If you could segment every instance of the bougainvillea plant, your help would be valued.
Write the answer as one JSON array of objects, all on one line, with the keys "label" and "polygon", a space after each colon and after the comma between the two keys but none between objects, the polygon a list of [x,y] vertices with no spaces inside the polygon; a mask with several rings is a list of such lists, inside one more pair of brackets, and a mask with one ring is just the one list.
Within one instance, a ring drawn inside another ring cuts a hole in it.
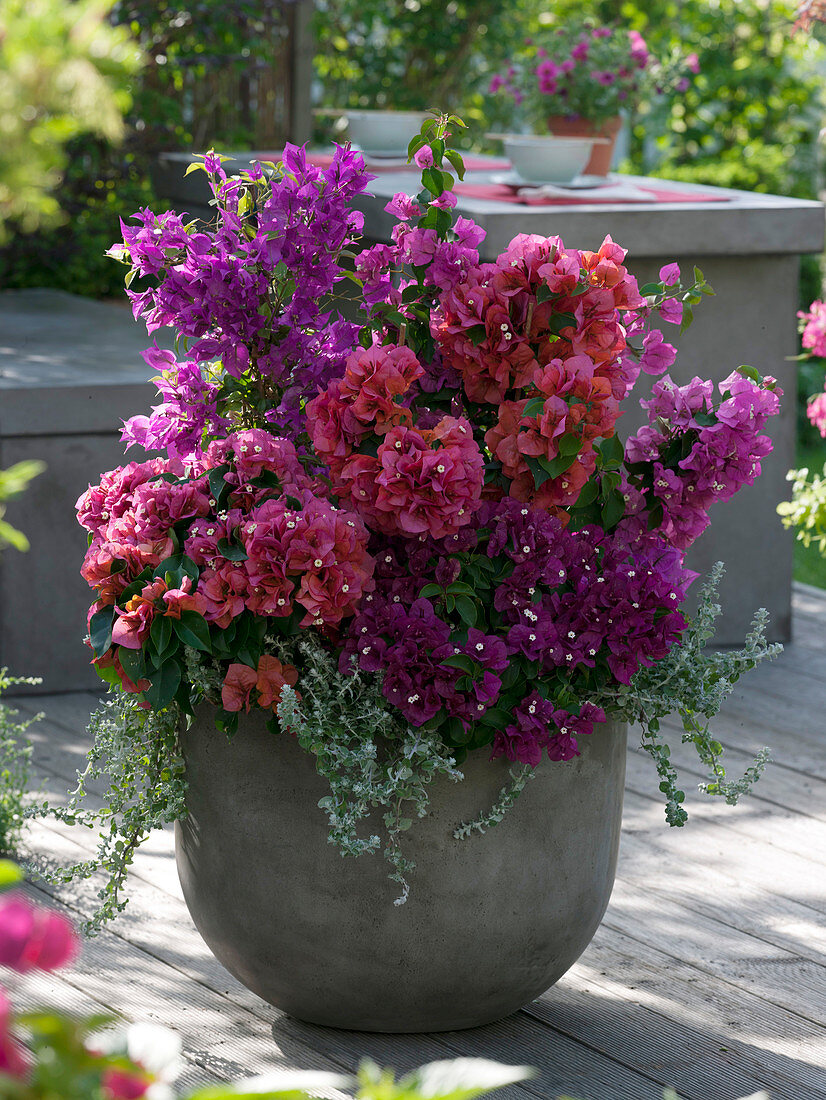
[{"label": "bougainvillea plant", "polygon": [[[112,873],[105,914],[116,912],[125,858],[148,827],[182,813],[184,778],[176,746],[176,725],[205,700],[229,735],[250,708],[264,710],[274,736],[296,735],[330,781],[330,836],[352,853],[376,847],[357,830],[374,807],[384,807],[393,877],[408,889],[397,835],[427,810],[427,782],[439,772],[454,776],[469,751],[512,761],[513,784],[487,816],[456,830],[459,837],[498,821],[541,760],[569,761],[610,715],[642,722],[644,744],[656,762],[671,824],[687,817],[658,719],[675,710],[712,777],[707,790],[735,802],[763,762],[736,783],[727,780],[707,722],[738,675],[767,654],[761,617],[741,654],[705,655],[714,613],[711,589],[693,622],[681,609],[695,574],[684,567],[684,552],[708,524],[708,509],[753,481],[771,445],[762,428],[779,407],[776,382],[742,367],[717,384],[697,379],[679,386],[665,373],[677,354],[652,319],[683,326],[707,288],[700,272],[684,287],[676,264],[663,267],[658,281],[640,288],[610,236],[595,253],[536,235],[518,235],[493,262],[480,262],[483,229],[454,211],[453,175],[463,164],[448,142],[460,119],[427,121],[409,149],[422,173],[418,195],[397,194],[386,208],[396,219],[390,242],[357,252],[361,220],[351,203],[370,181],[358,153],[339,147],[329,168],[312,167],[301,148],[287,148],[282,163],[229,178],[212,153],[203,160],[216,200],[213,226],[186,225],[176,213],[140,212],[113,253],[126,262],[135,317],[177,330],[177,353],[150,348],[146,359],[159,369],[160,405],[125,424],[124,440],[164,454],[110,471],[78,501],[78,516],[90,539],[82,573],[94,592],[88,640],[96,668],[117,692],[98,720],[91,768],[133,777],[112,788],[101,860]],[[649,423],[624,441],[616,432],[622,408],[641,373],[660,376],[646,405]],[[360,321],[344,321],[335,307],[344,278],[356,284]],[[78,801],[58,814],[89,822]]]},{"label": "bougainvillea plant", "polygon": [[522,49],[505,72],[494,76],[489,87],[490,94],[504,94],[512,99],[520,115],[541,132],[546,129],[549,117],[558,116],[588,120],[597,124],[617,116],[644,96],[655,96],[670,92],[680,93],[689,87],[691,76],[699,71],[698,55],[676,53],[666,58],[654,58],[640,32],[620,27],[568,21],[562,26],[546,29],[526,41]]}]

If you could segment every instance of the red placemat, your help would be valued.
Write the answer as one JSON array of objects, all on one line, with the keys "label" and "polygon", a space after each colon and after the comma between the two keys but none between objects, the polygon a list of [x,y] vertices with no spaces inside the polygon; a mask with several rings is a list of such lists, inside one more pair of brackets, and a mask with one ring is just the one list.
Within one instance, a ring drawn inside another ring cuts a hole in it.
[{"label": "red placemat", "polygon": [[603,201],[598,196],[592,193],[585,197],[578,195],[576,191],[571,191],[570,196],[550,196],[539,193],[518,194],[518,187],[505,184],[477,184],[457,183],[453,190],[458,195],[504,203],[532,206],[559,205],[564,206],[593,204],[602,201],[613,204],[618,203],[634,204],[647,203],[723,202],[731,200],[731,196],[708,192],[680,191],[669,189],[639,188],[647,197],[619,197],[608,193]]}]

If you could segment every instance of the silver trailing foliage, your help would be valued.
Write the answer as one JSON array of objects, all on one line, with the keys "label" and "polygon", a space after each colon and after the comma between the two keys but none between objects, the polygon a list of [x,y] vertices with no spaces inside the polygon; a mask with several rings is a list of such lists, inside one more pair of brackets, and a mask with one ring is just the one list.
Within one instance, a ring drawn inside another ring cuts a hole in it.
[{"label": "silver trailing foliage", "polygon": [[356,669],[352,675],[341,674],[331,656],[310,636],[291,646],[290,658],[302,669],[300,699],[293,689],[285,686],[277,711],[281,726],[295,734],[302,748],[315,756],[318,773],[329,782],[331,793],[318,803],[327,814],[330,826],[329,839],[347,856],[376,851],[383,843],[379,834],[359,835],[360,827],[376,822],[375,813],[380,813],[384,831],[384,855],[391,867],[390,878],[402,888],[395,905],[404,904],[409,894],[408,878],[416,864],[402,853],[401,834],[411,827],[414,817],[423,817],[429,808],[429,784],[440,773],[457,782],[463,778],[453,758],[436,736],[409,727],[396,712],[391,712],[381,692],[381,677],[367,675]]},{"label": "silver trailing foliage", "polygon": [[[179,710],[173,705],[158,712],[142,709],[136,696],[114,690],[89,720],[94,740],[84,773],[78,772],[78,784],[67,807],[57,807],[44,803],[27,808],[27,816],[51,816],[65,823],[101,830],[97,853],[91,858],[69,867],[57,869],[34,868],[44,879],[55,884],[89,878],[100,870],[108,876],[98,894],[100,907],[81,929],[92,936],[127,906],[127,900],[122,891],[136,851],[151,831],[184,816],[186,787],[183,762],[178,749]],[[87,784],[104,774],[109,784],[100,810],[86,808]]]},{"label": "silver trailing foliage", "polygon": [[497,800],[489,810],[470,822],[463,823],[453,831],[453,836],[457,839],[467,839],[475,832],[482,834],[503,820],[504,816],[512,807],[530,779],[535,776],[535,768],[526,764],[512,766],[510,770],[511,782],[501,789]]},{"label": "silver trailing foliage", "polygon": [[724,798],[728,804],[735,804],[758,780],[769,758],[769,749],[763,748],[741,778],[729,781],[722,761],[723,747],[710,731],[709,724],[733,689],[740,676],[764,660],[776,657],[783,650],[780,644],[766,642],[768,614],[764,608],[757,611],[742,649],[734,651],[706,651],[706,645],[715,632],[715,622],[722,612],[717,597],[724,566],[717,562],[702,589],[697,612],[679,643],[673,647],[667,656],[650,667],[640,669],[628,687],[621,685],[605,690],[597,702],[613,715],[642,727],[641,747],[654,759],[660,779],[660,789],[666,799],[666,820],[673,826],[683,826],[688,816],[682,804],[685,798],[676,770],[670,758],[671,751],[660,730],[660,720],[671,714],[680,714],[684,730],[681,743],[693,745],[702,764],[709,769],[710,779],[699,788],[707,794]]},{"label": "silver trailing foliage", "polygon": [[[31,778],[31,760],[33,748],[27,737],[29,727],[43,718],[43,713],[21,719],[18,711],[0,702],[0,853],[12,853],[20,841]],[[10,676],[6,668],[0,668],[0,694],[14,685],[37,685],[42,682],[39,678]]]}]

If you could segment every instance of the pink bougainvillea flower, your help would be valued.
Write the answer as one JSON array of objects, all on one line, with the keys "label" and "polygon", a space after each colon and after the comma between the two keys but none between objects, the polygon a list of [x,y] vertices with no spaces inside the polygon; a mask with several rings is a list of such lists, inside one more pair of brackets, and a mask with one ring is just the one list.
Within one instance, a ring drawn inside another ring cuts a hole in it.
[{"label": "pink bougainvillea flower", "polygon": [[249,711],[251,703],[251,694],[258,681],[258,675],[256,671],[247,665],[239,663],[231,663],[228,668],[222,688],[222,705],[226,711],[234,712],[242,710]]},{"label": "pink bougainvillea flower", "polygon": [[258,693],[258,703],[262,708],[270,709],[280,701],[282,689],[286,683],[293,687],[298,679],[298,673],[294,666],[282,663],[279,659],[268,655],[263,655],[258,662],[256,686]]},{"label": "pink bougainvillea flower", "polygon": [[650,374],[661,374],[674,364],[677,356],[677,349],[665,341],[662,333],[658,330],[653,330],[645,336],[643,343],[643,352],[639,362],[643,372]]},{"label": "pink bougainvillea flower", "polygon": [[808,350],[815,356],[826,357],[826,301],[816,300],[811,303],[807,312],[801,311],[797,314],[802,326],[802,346]]},{"label": "pink bougainvillea flower", "polygon": [[398,347],[375,345],[366,349],[360,349],[347,359],[344,377],[338,385],[338,394],[345,401],[354,417],[363,425],[370,425],[375,434],[382,435],[399,422],[410,422],[411,416],[410,410],[400,405],[396,400],[408,391],[413,382],[425,372],[413,352],[405,346]]},{"label": "pink bougainvillea flower", "polygon": [[14,893],[0,899],[0,964],[22,972],[34,969],[51,971],[65,965],[73,959],[79,950],[79,940],[70,921],[61,914],[34,906],[19,894]]},{"label": "pink bougainvillea flower", "polygon": [[113,643],[129,649],[141,649],[147,638],[156,615],[180,620],[182,611],[194,610],[202,615],[207,605],[200,593],[192,591],[192,579],[185,575],[179,589],[169,589],[164,579],[159,577],[143,588],[141,592],[128,600],[123,608],[117,608],[117,615],[113,623],[112,636]]},{"label": "pink bougainvillea flower", "polygon": [[414,163],[421,169],[425,169],[434,165],[434,159],[432,151],[429,145],[425,145],[414,153]]},{"label": "pink bougainvillea flower", "polygon": [[457,199],[455,194],[451,191],[443,191],[440,195],[431,201],[428,205],[442,209],[449,210],[454,208],[457,204]]},{"label": "pink bougainvillea flower", "polygon": [[484,473],[484,462],[468,421],[445,416],[433,430],[421,432],[401,427],[392,430],[377,451],[381,469],[376,479],[378,489],[374,505],[377,521],[382,530],[406,536],[428,534],[434,538],[445,538],[470,523],[475,506],[480,499]]}]

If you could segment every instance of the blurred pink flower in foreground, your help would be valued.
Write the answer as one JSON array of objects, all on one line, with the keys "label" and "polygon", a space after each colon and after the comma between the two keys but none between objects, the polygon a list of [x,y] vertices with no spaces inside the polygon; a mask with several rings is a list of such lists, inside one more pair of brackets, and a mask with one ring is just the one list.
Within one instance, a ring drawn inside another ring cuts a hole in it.
[{"label": "blurred pink flower in foreground", "polygon": [[79,939],[69,920],[57,913],[34,906],[21,895],[13,893],[0,900],[0,964],[21,972],[36,969],[50,971],[68,964],[79,952]]}]

